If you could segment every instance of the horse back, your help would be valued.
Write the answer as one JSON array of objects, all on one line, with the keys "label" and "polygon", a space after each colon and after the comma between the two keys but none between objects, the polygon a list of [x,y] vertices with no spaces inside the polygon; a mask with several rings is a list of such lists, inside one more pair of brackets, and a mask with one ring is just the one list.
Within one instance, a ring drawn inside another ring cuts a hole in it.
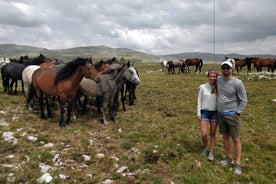
[{"label": "horse back", "polygon": [[275,64],[275,60],[272,58],[256,58],[251,62],[253,62],[255,66],[260,67],[273,67]]},{"label": "horse back", "polygon": [[57,73],[58,72],[54,69],[50,68],[40,68],[36,70],[35,70],[32,76],[32,80],[33,86],[36,91],[37,95],[40,89],[41,90],[47,94],[52,95],[57,95],[57,88],[55,84],[55,80]]}]

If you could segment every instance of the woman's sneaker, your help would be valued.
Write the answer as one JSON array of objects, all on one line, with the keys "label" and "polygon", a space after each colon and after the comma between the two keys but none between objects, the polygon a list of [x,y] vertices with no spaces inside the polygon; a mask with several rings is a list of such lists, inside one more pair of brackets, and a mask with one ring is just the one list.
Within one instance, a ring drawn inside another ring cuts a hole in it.
[{"label": "woman's sneaker", "polygon": [[229,157],[224,158],[226,159],[221,160],[220,164],[221,163],[223,165],[231,164],[233,162],[231,158]]},{"label": "woman's sneaker", "polygon": [[204,148],[201,153],[202,156],[208,156],[209,152],[209,148]]},{"label": "woman's sneaker", "polygon": [[241,169],[241,165],[235,165],[234,168],[234,172],[236,175],[240,175],[242,173]]},{"label": "woman's sneaker", "polygon": [[209,155],[207,159],[209,161],[213,161],[214,159],[214,155],[211,153],[209,153]]}]

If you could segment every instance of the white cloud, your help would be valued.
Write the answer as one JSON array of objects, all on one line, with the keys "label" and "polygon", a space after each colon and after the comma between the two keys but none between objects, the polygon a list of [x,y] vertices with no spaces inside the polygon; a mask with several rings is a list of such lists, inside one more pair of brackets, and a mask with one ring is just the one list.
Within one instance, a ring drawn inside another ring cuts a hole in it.
[{"label": "white cloud", "polygon": [[[243,0],[233,0],[217,1],[214,8],[214,0],[175,0],[171,1],[159,0],[148,1],[144,0],[135,1],[121,0],[119,4],[117,1],[109,0],[104,1],[96,0],[50,0],[40,1],[32,0],[8,1],[0,0],[1,11],[0,12],[0,43],[12,43],[45,47],[51,49],[61,49],[71,47],[94,45],[103,45],[116,48],[123,47],[156,54],[164,54],[186,52],[213,52],[214,38],[214,20],[215,24],[216,52],[219,53],[262,54],[275,54],[276,32],[276,0],[255,1]],[[213,18],[215,12],[216,18]]]}]

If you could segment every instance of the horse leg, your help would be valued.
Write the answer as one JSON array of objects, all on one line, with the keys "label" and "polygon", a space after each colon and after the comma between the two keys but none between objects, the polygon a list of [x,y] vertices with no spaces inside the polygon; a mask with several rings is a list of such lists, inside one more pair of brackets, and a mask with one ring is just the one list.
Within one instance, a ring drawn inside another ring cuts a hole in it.
[{"label": "horse leg", "polygon": [[71,116],[72,111],[74,104],[74,100],[70,100],[72,101],[68,102],[67,109],[67,115],[66,124],[71,124],[72,123]]},{"label": "horse leg", "polygon": [[41,117],[40,115],[41,119],[46,119],[44,112],[43,97],[43,93],[44,92],[40,91],[40,95],[38,96],[39,100],[39,102],[41,113],[40,111],[41,115]]},{"label": "horse leg", "polygon": [[10,83],[11,84],[7,84],[9,85],[8,92],[11,96],[12,95],[12,91],[14,82],[13,78]]},{"label": "horse leg", "polygon": [[[121,91],[121,100],[123,108],[123,111],[126,111],[125,103],[126,97],[127,96],[124,96],[126,95],[127,85],[126,86],[126,90],[125,87],[125,83],[124,83],[121,88],[120,93]],[[124,91],[125,93],[125,95],[124,95]]]},{"label": "horse leg", "polygon": [[15,80],[15,84],[14,95],[17,95],[17,92],[18,82],[19,81]]},{"label": "horse leg", "polygon": [[22,93],[25,94],[24,87],[24,83],[22,79],[21,81],[22,89]]},{"label": "horse leg", "polygon": [[102,111],[101,109],[102,113],[102,120],[104,125],[107,125],[108,123],[107,118],[106,120],[106,115],[108,111],[108,105],[109,99],[109,95],[105,95],[103,96]]},{"label": "horse leg", "polygon": [[7,92],[8,90],[8,82],[6,81],[8,81],[6,77],[5,76],[4,78],[2,74],[2,80],[3,89],[3,93]]},{"label": "horse leg", "polygon": [[51,109],[49,103],[49,99],[52,97],[49,95],[45,94],[45,100],[46,104],[47,112],[48,117],[53,118],[51,111]]},{"label": "horse leg", "polygon": [[198,65],[196,63],[195,68],[196,68],[194,72],[196,73],[198,69]]},{"label": "horse leg", "polygon": [[134,94],[135,96],[134,91],[132,87],[130,90],[129,88],[129,104],[130,106],[134,105]]},{"label": "horse leg", "polygon": [[59,99],[60,109],[60,117],[59,126],[61,127],[65,127],[64,116],[65,110],[64,105],[65,107],[65,102],[63,100]]},{"label": "horse leg", "polygon": [[103,101],[103,97],[101,96],[97,96],[96,99],[96,104],[97,110],[100,114],[102,111],[101,109]]},{"label": "horse leg", "polygon": [[86,105],[88,101],[88,98],[85,94],[84,97],[84,101],[83,99],[82,109],[81,113],[84,114],[86,111]]},{"label": "horse leg", "polygon": [[115,94],[110,96],[109,98],[110,108],[111,120],[115,122],[116,113],[118,110],[119,103],[118,99],[119,95],[119,91],[118,90]]}]

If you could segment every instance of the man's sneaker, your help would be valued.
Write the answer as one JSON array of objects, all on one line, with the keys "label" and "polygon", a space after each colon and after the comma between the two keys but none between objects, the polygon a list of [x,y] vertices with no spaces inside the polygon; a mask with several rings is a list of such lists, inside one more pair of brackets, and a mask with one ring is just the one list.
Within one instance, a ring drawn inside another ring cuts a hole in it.
[{"label": "man's sneaker", "polygon": [[224,158],[226,159],[221,160],[221,162],[219,162],[223,165],[226,165],[232,163],[232,159],[229,157]]},{"label": "man's sneaker", "polygon": [[213,161],[214,159],[214,155],[211,153],[209,153],[209,155],[207,159],[209,161]]},{"label": "man's sneaker", "polygon": [[242,171],[241,170],[241,165],[235,165],[234,168],[234,173],[237,175],[241,175]]},{"label": "man's sneaker", "polygon": [[209,148],[204,148],[201,153],[202,156],[208,156],[209,150]]}]

